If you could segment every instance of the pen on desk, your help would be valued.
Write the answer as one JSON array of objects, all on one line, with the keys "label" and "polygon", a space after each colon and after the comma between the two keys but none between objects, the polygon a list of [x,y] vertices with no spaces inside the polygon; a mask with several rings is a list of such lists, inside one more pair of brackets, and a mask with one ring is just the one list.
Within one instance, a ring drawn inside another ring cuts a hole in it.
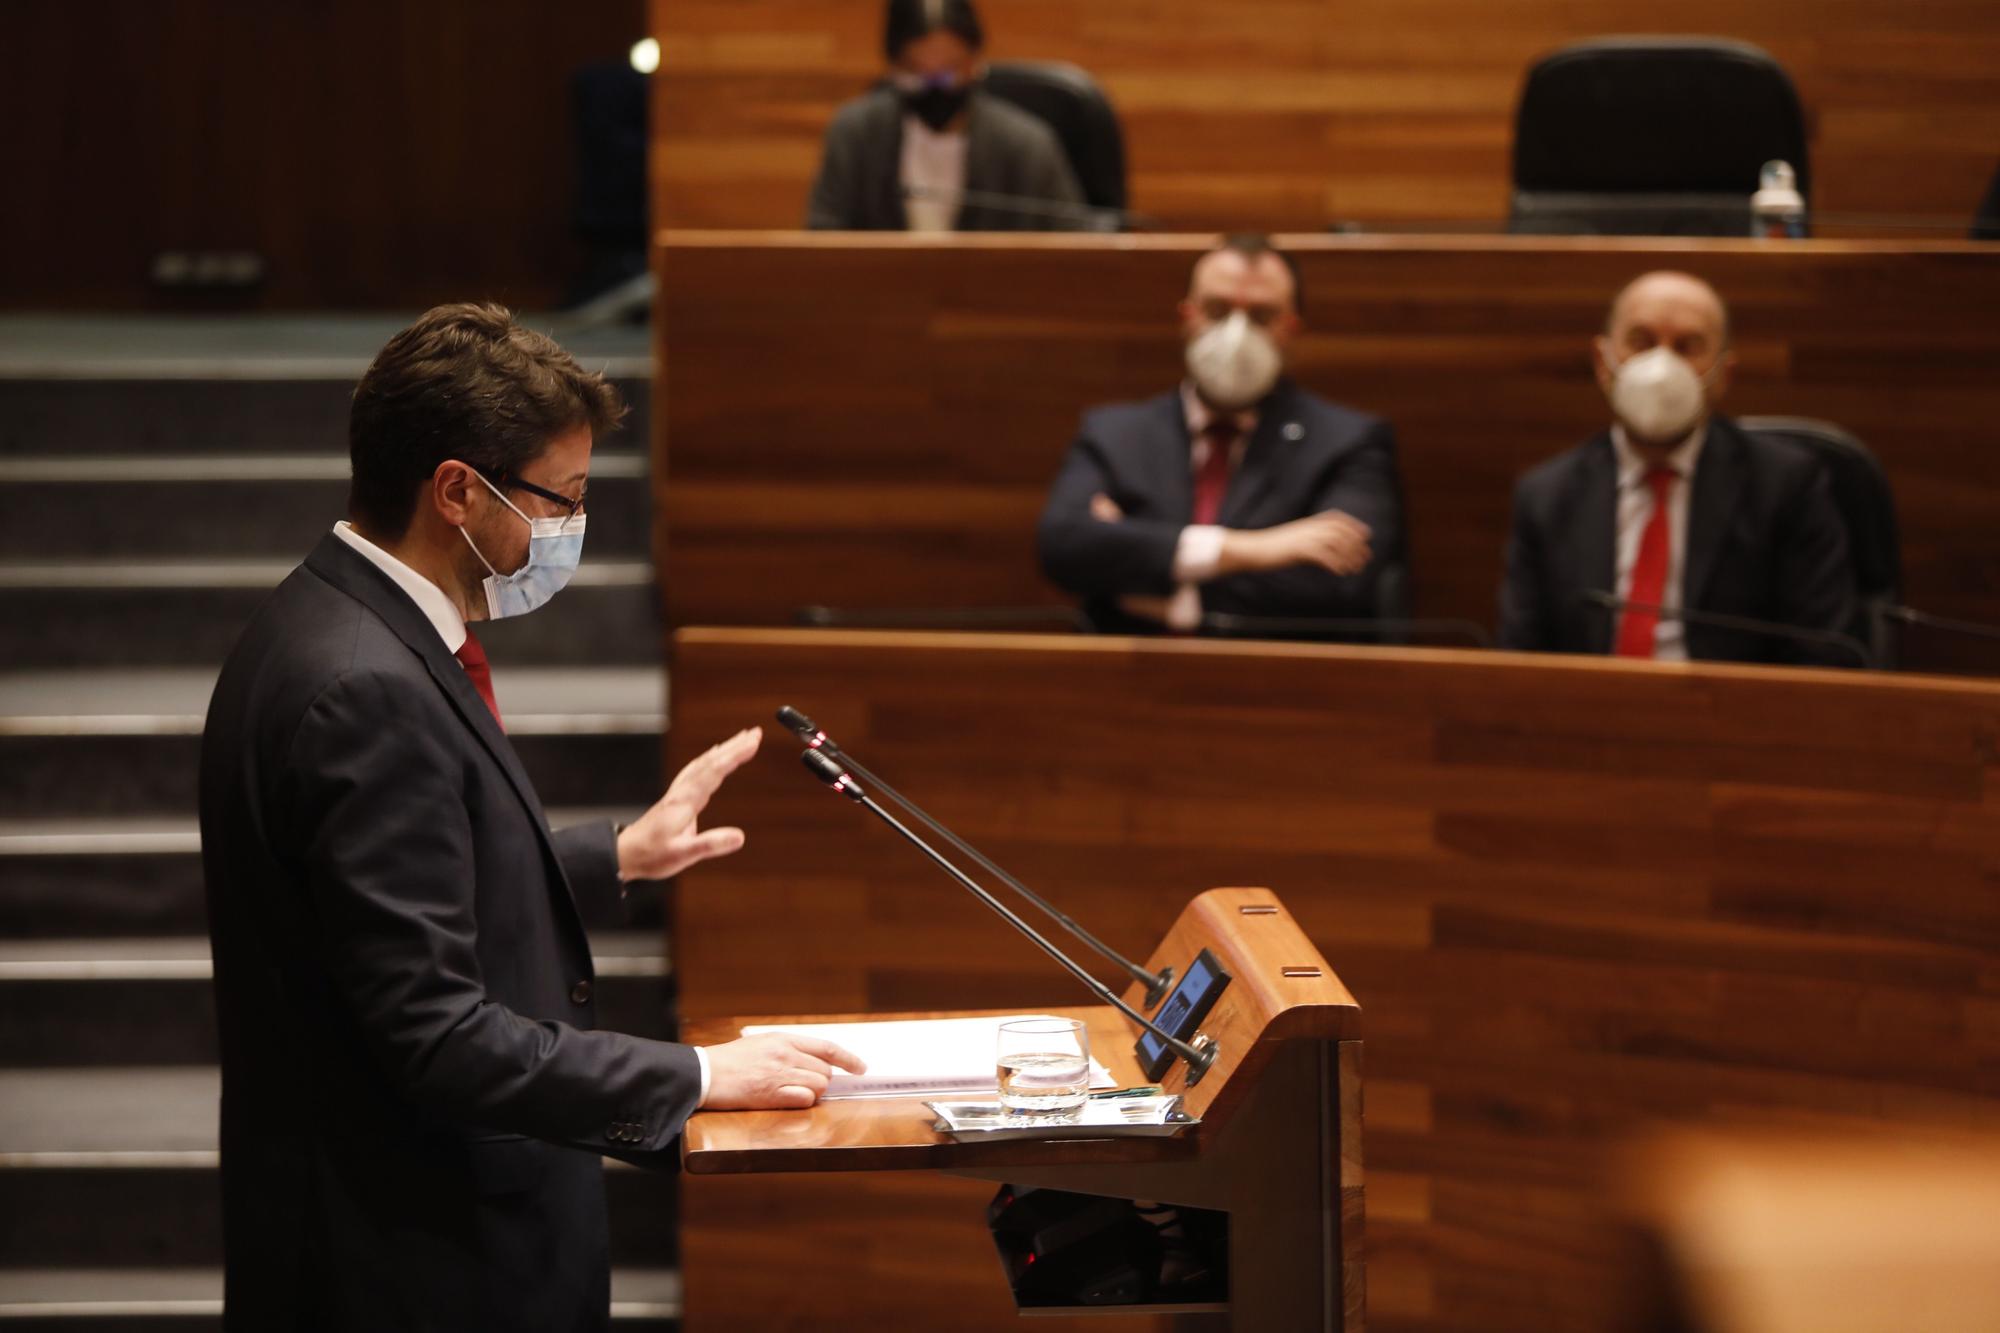
[{"label": "pen on desk", "polygon": [[1089,1093],[1090,1099],[1097,1100],[1141,1096],[1157,1095],[1163,1090],[1157,1085],[1147,1085],[1129,1088]]}]

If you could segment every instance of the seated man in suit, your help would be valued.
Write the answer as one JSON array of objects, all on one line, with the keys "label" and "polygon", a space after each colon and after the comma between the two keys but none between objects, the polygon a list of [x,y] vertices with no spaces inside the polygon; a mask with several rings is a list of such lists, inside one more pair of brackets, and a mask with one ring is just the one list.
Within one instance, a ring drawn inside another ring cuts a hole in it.
[{"label": "seated man in suit", "polygon": [[1089,623],[1106,632],[1217,630],[1213,615],[1322,620],[1377,615],[1379,571],[1402,550],[1401,492],[1392,430],[1388,422],[1318,399],[1283,374],[1286,349],[1301,326],[1302,299],[1296,267],[1261,236],[1238,236],[1224,241],[1197,261],[1181,311],[1187,376],[1178,387],[1145,401],[1100,407],[1086,413],[1046,503],[1037,536],[1044,571],[1053,582],[1082,598]]},{"label": "seated man in suit", "polygon": [[[1529,471],[1517,485],[1501,610],[1501,646],[1514,649],[1598,653],[1673,661],[1708,660],[1856,665],[1854,655],[1838,645],[1794,641],[1780,635],[1682,621],[1679,609],[1752,618],[1815,631],[1845,631],[1855,590],[1845,530],[1820,463],[1796,445],[1749,435],[1716,411],[1735,363],[1726,308],[1713,287],[1688,274],[1655,271],[1633,281],[1617,297],[1593,351],[1598,380],[1615,418],[1608,432]],[[1606,593],[1629,605],[1620,611],[1602,604]]]},{"label": "seated man in suit", "polygon": [[884,44],[891,69],[887,83],[841,106],[827,132],[822,163],[809,200],[807,226],[813,230],[1036,231],[1085,229],[1091,219],[1080,187],[1054,131],[1035,116],[979,89],[977,65],[984,34],[971,0],[889,0]]}]

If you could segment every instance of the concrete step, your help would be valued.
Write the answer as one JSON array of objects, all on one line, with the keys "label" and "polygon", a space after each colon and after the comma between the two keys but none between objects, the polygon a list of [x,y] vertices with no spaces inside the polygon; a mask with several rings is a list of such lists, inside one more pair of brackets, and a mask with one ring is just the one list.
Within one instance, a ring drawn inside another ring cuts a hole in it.
[{"label": "concrete step", "polygon": [[[335,358],[325,361],[83,362],[70,377],[0,375],[0,454],[324,453],[345,451],[350,396],[367,363],[363,358]],[[643,450],[649,437],[650,402],[649,365],[629,357],[616,361],[614,380],[632,409],[623,426],[603,444]],[[59,373],[66,367],[52,363],[26,369]]]},{"label": "concrete step", "polygon": [[[0,673],[0,808],[16,821],[85,816],[185,816],[195,810],[200,732],[215,674],[206,669],[29,671]],[[508,665],[495,669],[495,687],[514,746],[546,806],[643,807],[659,794],[666,692],[659,668],[533,668]],[[510,662],[502,649],[487,641],[496,661]]]},{"label": "concrete step", "polygon": [[[349,400],[354,385],[380,347],[415,314],[358,315],[98,316],[9,314],[0,317],[0,454],[345,452]],[[651,350],[645,328],[613,327],[557,337],[587,367],[610,375],[634,410],[615,440],[642,453],[649,436]],[[547,320],[523,316],[529,326],[551,328]]]},{"label": "concrete step", "polygon": [[[221,1269],[212,1267],[168,1268],[0,1268],[0,1327],[12,1333],[131,1333],[141,1330],[160,1330],[164,1333],[210,1333],[221,1329],[223,1282]],[[679,1327],[682,1309],[680,1274],[672,1268],[617,1268],[611,1275],[611,1317],[615,1327],[634,1333],[665,1333]]]},{"label": "concrete step", "polygon": [[[217,1058],[209,944],[205,937],[46,939],[0,942],[0,1010],[8,1019],[0,1028],[0,1067],[92,1067],[123,1064],[212,1064]],[[672,1036],[672,991],[663,933],[630,931],[596,934],[592,940],[600,1027],[663,1039]]]},{"label": "concrete step", "polygon": [[[165,560],[184,565],[193,554],[205,561],[263,559],[290,567],[345,510],[350,470],[345,453],[287,455],[0,455],[0,562],[47,563],[73,560],[101,570],[107,560]],[[587,546],[591,560],[646,561],[650,552],[651,499],[644,453],[599,451],[592,460]]]},{"label": "concrete step", "polygon": [[[184,559],[104,558],[0,562],[0,658],[10,669],[60,669],[78,666],[219,666],[271,589],[295,568],[314,538],[302,543],[298,556],[278,559]],[[586,558],[566,590],[534,615],[481,625],[479,634],[495,662],[544,666],[639,665],[661,660],[663,634],[651,563],[643,559]]]},{"label": "concrete step", "polygon": [[[194,819],[101,817],[0,821],[0,939],[17,940],[103,936],[153,937],[204,933],[206,919],[198,829]],[[617,918],[587,921],[593,929],[658,928],[664,920],[663,897],[656,893],[641,893],[628,900]],[[562,828],[595,820],[628,822],[644,810],[643,799],[626,805],[599,809],[553,808],[548,811],[552,827]]]},{"label": "concrete step", "polygon": [[[216,1124],[220,1079],[214,1067],[131,1067],[111,1069],[0,1069],[0,1261],[9,1269],[60,1269],[114,1264],[120,1267],[204,1267],[221,1263]],[[614,1265],[649,1268],[677,1264],[678,1172],[642,1170],[608,1161],[606,1177]]]}]

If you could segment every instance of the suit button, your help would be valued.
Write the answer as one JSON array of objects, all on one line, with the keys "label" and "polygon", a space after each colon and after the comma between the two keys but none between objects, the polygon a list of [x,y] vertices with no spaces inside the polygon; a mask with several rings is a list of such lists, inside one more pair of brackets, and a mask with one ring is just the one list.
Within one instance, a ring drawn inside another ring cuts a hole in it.
[{"label": "suit button", "polygon": [[570,1000],[577,1005],[584,1005],[590,1002],[592,992],[591,983],[587,980],[580,980],[573,987],[570,993]]}]

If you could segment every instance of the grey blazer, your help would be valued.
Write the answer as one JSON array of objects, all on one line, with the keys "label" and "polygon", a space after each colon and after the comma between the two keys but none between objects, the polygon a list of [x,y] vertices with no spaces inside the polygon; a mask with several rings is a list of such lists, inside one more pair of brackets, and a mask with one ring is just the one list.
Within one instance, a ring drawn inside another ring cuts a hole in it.
[{"label": "grey blazer", "polygon": [[[827,131],[822,163],[810,199],[806,227],[827,230],[905,230],[908,224],[900,186],[903,109],[895,90],[881,86],[841,106]],[[975,89],[968,106],[966,192],[1012,196],[1083,208],[1086,202],[1068,161],[1052,130],[1043,121],[1003,100]],[[1088,229],[1086,217],[1043,216],[1019,210],[965,203],[956,217],[957,231],[1047,231]]]}]

